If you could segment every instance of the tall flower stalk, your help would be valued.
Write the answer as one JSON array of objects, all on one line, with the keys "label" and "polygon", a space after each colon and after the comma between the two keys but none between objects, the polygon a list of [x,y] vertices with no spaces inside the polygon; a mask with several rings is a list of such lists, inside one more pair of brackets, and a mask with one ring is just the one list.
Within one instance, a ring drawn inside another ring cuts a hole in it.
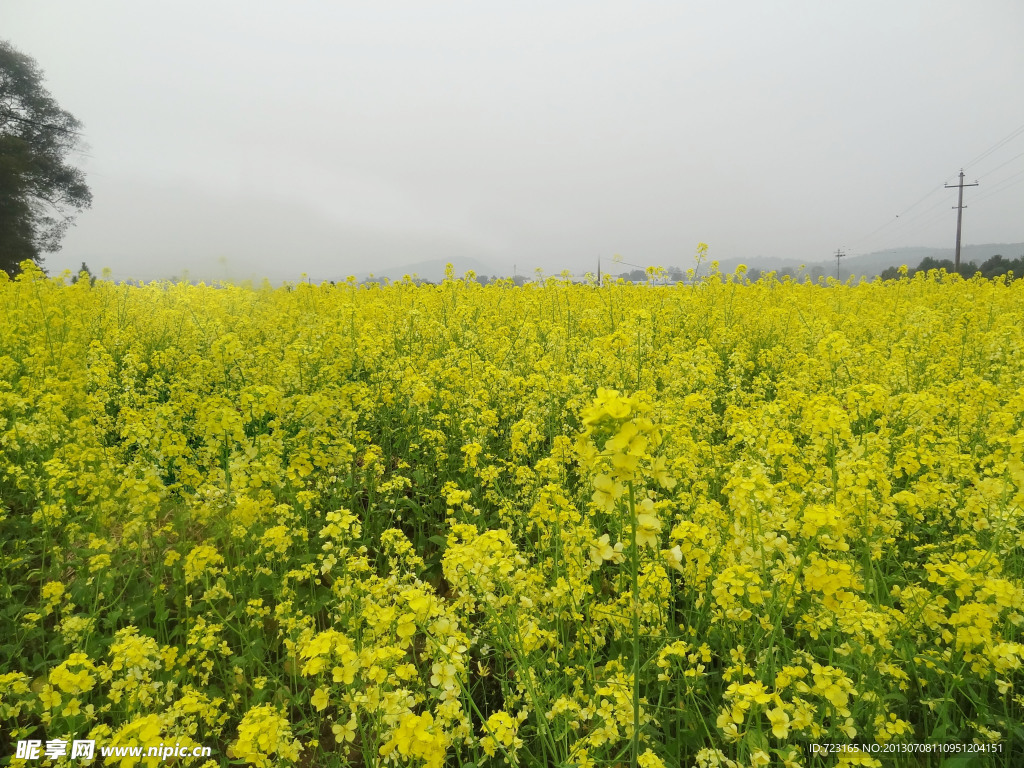
[{"label": "tall flower stalk", "polygon": [[[641,717],[640,706],[640,604],[639,581],[642,548],[648,546],[657,553],[662,525],[657,515],[654,502],[647,490],[648,480],[656,480],[669,489],[676,484],[664,471],[654,454],[661,440],[661,432],[649,415],[652,409],[644,393],[626,396],[615,390],[600,388],[592,404],[582,412],[584,428],[577,445],[581,463],[593,472],[593,504],[607,514],[624,511],[628,520],[631,597],[631,655],[633,727],[630,746],[631,765],[638,765]],[[607,534],[602,536],[594,550],[594,560],[620,562],[621,546],[613,546]]]}]

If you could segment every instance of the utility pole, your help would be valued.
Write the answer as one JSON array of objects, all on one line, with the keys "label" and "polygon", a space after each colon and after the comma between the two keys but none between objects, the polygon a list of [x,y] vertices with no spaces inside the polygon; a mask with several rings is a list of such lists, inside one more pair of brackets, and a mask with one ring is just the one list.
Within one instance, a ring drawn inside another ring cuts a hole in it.
[{"label": "utility pole", "polygon": [[959,273],[960,264],[961,242],[962,217],[963,203],[963,188],[966,186],[979,186],[977,181],[971,184],[964,184],[964,173],[962,168],[959,174],[959,185],[953,185],[946,184],[945,188],[959,188],[958,205],[954,207],[958,211],[956,237],[955,260],[955,272]]},{"label": "utility pole", "polygon": [[840,249],[837,249],[835,256],[837,263],[837,280],[841,280],[840,273],[840,259],[845,257],[846,254]]},{"label": "utility pole", "polygon": [[599,256],[598,262],[597,279],[597,284],[599,288],[601,285],[601,261]]}]

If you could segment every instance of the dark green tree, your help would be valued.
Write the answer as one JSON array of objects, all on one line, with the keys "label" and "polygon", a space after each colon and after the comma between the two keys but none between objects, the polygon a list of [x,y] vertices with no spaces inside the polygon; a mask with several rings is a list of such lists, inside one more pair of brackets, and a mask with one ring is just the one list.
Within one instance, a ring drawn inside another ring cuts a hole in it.
[{"label": "dark green tree", "polygon": [[1011,269],[1012,262],[1001,255],[997,254],[988,259],[981,265],[980,270],[983,276],[987,278],[992,278],[1006,274]]},{"label": "dark green tree", "polygon": [[78,273],[78,274],[72,277],[72,283],[77,284],[79,280],[87,280],[90,286],[95,286],[96,278],[91,271],[85,262],[83,261]]},{"label": "dark green tree", "polygon": [[42,253],[56,251],[64,234],[72,222],[74,214],[90,206],[92,198],[82,171],[70,165],[66,158],[81,145],[80,123],[68,112],[62,109],[43,86],[43,73],[33,59],[17,50],[6,41],[0,40],[0,269],[12,275],[19,271],[18,263],[27,259],[42,263]]}]

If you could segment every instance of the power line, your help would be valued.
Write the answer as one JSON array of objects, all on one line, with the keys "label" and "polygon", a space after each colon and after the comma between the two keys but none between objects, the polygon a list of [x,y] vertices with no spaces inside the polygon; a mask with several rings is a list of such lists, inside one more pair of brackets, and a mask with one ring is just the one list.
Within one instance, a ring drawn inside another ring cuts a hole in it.
[{"label": "power line", "polygon": [[[893,247],[898,247],[906,242],[909,237],[924,230],[930,225],[943,219],[946,215],[944,211],[935,212],[937,208],[946,204],[944,199],[920,212],[915,216],[901,222],[902,226],[898,233],[893,233],[888,246],[877,250],[886,250]],[[992,185],[987,187],[986,192],[973,199],[976,205],[1024,181],[1024,169],[997,181]],[[863,255],[869,252],[865,249],[860,249],[848,255]],[[954,189],[959,185],[953,185]]]},{"label": "power line", "polygon": [[1020,135],[1024,133],[1024,123],[1001,140],[997,142],[979,155],[964,165],[964,169],[971,167],[976,163],[985,158]]},{"label": "power line", "polygon": [[983,174],[978,176],[977,178],[980,179],[984,178],[988,175],[1002,168],[1016,160],[1021,157],[1024,156],[1024,152],[1021,152],[1008,160],[997,166],[987,171]]},{"label": "power line", "polygon": [[896,239],[892,241],[892,247],[896,247],[904,244],[908,241],[910,237],[924,230],[933,224],[945,218],[946,214],[944,210],[934,213],[928,217],[918,221],[916,225],[904,230],[896,236]]},{"label": "power line", "polygon": [[[1024,179],[1016,178],[1024,175],[1024,169],[1014,174],[999,181],[983,195],[975,199],[976,204],[981,201],[1001,192],[1023,181]],[[1017,179],[1016,181],[1012,180]]]},{"label": "power line", "polygon": [[853,241],[852,245],[855,245],[869,240],[884,229],[898,222],[899,218],[904,216],[933,195],[943,189],[942,185],[933,188],[926,194],[906,209],[871,232]]},{"label": "power line", "polygon": [[[887,226],[898,221],[901,226],[898,234],[893,234],[892,237],[902,237],[907,231],[906,227],[921,220],[936,209],[946,204],[946,199],[940,199],[936,203],[908,218],[903,214],[899,215],[882,227],[871,234],[875,235]],[[871,236],[867,236],[855,242],[855,244],[861,244],[870,243],[872,239],[878,239]],[[939,187],[923,199],[926,199],[936,192],[944,189],[944,187]],[[934,220],[937,217],[931,216],[928,221]],[[863,250],[864,246],[859,251],[866,253],[867,251]],[[914,232],[920,228],[914,228]]]},{"label": "power line", "polygon": [[[940,200],[938,203],[908,219],[905,224],[898,233],[894,233],[885,248],[881,248],[877,250],[887,250],[905,245],[910,238],[918,233],[923,231],[933,224],[945,219],[946,215],[945,210],[935,210],[946,205],[946,200]],[[864,255],[868,251],[859,251],[850,255]],[[975,199],[976,203],[988,194]]]},{"label": "power line", "polygon": [[[942,200],[907,220],[905,216],[939,191],[949,187],[950,179],[946,179],[942,186],[934,188],[903,211],[885,222],[867,234],[852,241],[851,245],[856,246],[865,244],[876,238],[881,233],[896,224],[903,225],[917,221],[934,209],[943,204]],[[971,167],[988,157],[1024,133],[1024,124],[1022,124],[964,165],[964,169]],[[987,171],[985,175],[990,174],[1004,167],[1024,155],[1020,153],[999,165]],[[902,234],[906,234],[905,228],[901,226]]]},{"label": "power line", "polygon": [[1005,183],[1005,182],[1020,176],[1022,174],[1024,174],[1024,169],[1023,169],[1003,178],[989,183],[994,187],[997,187]]}]

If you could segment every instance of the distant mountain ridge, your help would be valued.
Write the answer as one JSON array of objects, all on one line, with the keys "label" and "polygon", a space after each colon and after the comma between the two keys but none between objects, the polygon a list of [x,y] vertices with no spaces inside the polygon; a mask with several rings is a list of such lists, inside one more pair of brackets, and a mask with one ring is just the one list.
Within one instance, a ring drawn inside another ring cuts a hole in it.
[{"label": "distant mountain ridge", "polygon": [[[924,259],[929,257],[938,260],[953,259],[955,255],[955,248],[909,247],[875,252],[858,256],[852,256],[845,260],[853,273],[860,274],[871,270],[871,274],[877,274],[889,267],[905,264],[912,268],[916,266]],[[965,245],[961,247],[961,263],[973,262],[979,266],[993,256],[1001,255],[1011,260],[1024,254],[1024,243]]]},{"label": "distant mountain ridge", "polygon": [[[929,257],[937,260],[954,259],[956,249],[917,246],[892,249],[848,256],[840,260],[839,275],[844,279],[852,275],[874,277],[889,267],[898,267],[904,264],[913,269],[924,259]],[[720,261],[720,269],[724,272],[732,272],[740,264],[764,272],[788,269],[795,273],[802,264],[805,268],[805,273],[810,274],[817,266],[827,275],[836,275],[836,263],[834,258],[812,262],[768,257],[757,257],[752,259],[731,258]],[[1024,243],[1004,243],[998,244],[963,245],[961,249],[961,263],[973,262],[979,266],[993,256],[1000,255],[1012,260],[1024,254]]]},{"label": "distant mountain ridge", "polygon": [[501,276],[505,271],[496,266],[472,257],[464,257],[456,256],[449,259],[432,259],[391,267],[387,267],[356,275],[359,279],[378,278],[385,278],[391,281],[400,281],[406,275],[432,282],[439,282],[445,279],[446,264],[451,263],[456,276],[461,277],[470,270],[481,276]]},{"label": "distant mountain ridge", "polygon": [[[438,258],[356,273],[359,280],[373,278],[399,282],[406,274],[434,283],[444,281],[446,265],[451,262],[456,276],[461,277],[470,269],[479,276],[512,277],[513,270],[509,265],[465,256],[454,256],[449,259]],[[891,249],[844,257],[840,262],[839,275],[844,280],[853,275],[873,278],[888,268],[905,264],[912,269],[929,257],[937,260],[954,259],[954,249],[919,246]],[[720,270],[726,273],[733,272],[741,263],[748,268],[748,272],[755,269],[763,272],[788,270],[795,275],[803,265],[803,274],[810,276],[819,275],[836,276],[836,263],[834,258],[815,261],[770,257],[726,258],[719,261]],[[961,261],[965,263],[974,262],[978,267],[994,255],[1000,255],[1012,260],[1024,254],[1024,242],[995,244],[965,245],[961,247]],[[706,275],[710,269],[706,263],[701,265],[699,274]],[[532,277],[532,271],[521,270],[520,274]],[[544,271],[549,274],[557,274],[558,270]]]}]

